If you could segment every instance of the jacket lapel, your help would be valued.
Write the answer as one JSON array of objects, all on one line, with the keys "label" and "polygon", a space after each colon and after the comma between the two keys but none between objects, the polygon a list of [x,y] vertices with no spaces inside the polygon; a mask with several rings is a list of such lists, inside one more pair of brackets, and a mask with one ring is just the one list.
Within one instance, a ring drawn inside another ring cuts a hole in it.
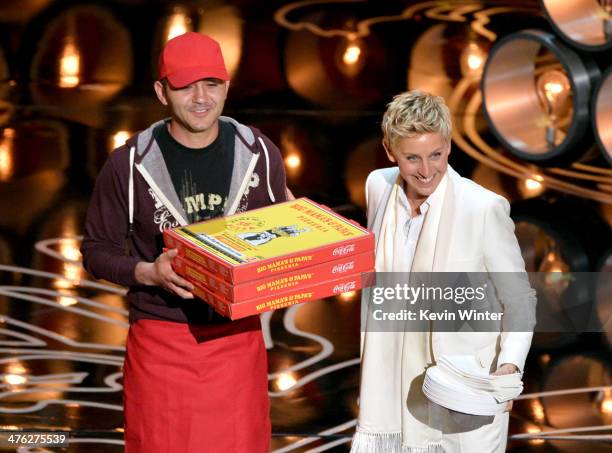
[{"label": "jacket lapel", "polygon": [[[368,212],[368,229],[375,232],[375,247],[378,247],[379,238],[381,229],[385,215],[388,200],[392,192],[394,185],[399,177],[399,168],[393,167],[388,177],[390,178],[384,177],[384,187],[372,187],[369,197],[370,202],[369,205],[375,207],[372,213]],[[378,191],[382,191],[382,194],[379,199],[376,194],[381,192]]]},{"label": "jacket lapel", "polygon": [[450,211],[452,202],[452,185],[450,181],[450,165],[439,189],[442,191],[434,194],[431,204],[425,216],[425,220],[420,234],[412,265],[411,272],[426,272],[443,271],[448,253],[448,247],[450,244],[450,237],[452,225],[452,214],[446,210]]},{"label": "jacket lapel", "polygon": [[447,271],[447,264],[450,251],[453,229],[455,219],[456,197],[455,171],[449,166],[447,171],[448,175],[442,208],[439,220],[438,232],[437,236],[432,270],[435,272],[443,272]]}]

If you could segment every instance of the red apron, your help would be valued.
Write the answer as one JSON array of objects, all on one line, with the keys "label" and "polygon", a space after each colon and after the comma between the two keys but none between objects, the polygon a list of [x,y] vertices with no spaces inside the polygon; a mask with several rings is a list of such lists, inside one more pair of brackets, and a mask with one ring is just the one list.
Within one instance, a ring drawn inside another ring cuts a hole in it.
[{"label": "red apron", "polygon": [[126,453],[263,453],[269,451],[271,431],[267,387],[267,357],[258,316],[220,325],[202,326],[151,320],[139,320],[130,326],[124,368],[124,408]]}]

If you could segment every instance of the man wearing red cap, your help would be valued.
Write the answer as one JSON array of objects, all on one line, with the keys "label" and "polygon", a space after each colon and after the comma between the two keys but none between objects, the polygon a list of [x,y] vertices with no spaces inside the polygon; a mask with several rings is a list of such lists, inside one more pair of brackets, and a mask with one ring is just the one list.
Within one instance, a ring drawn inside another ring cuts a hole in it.
[{"label": "man wearing red cap", "polygon": [[257,130],[221,115],[229,87],[229,79],[219,44],[208,36],[190,32],[170,40],[162,51],[159,61],[160,78],[154,85],[158,100],[169,108],[172,117],[158,122],[131,138],[111,155],[99,175],[87,215],[82,251],[85,267],[93,276],[131,287],[128,293],[130,325],[124,369],[125,439],[127,453],[268,452],[270,436],[269,405],[267,390],[267,359],[258,316],[231,322],[218,316],[203,302],[193,298],[191,284],[176,274],[170,264],[177,250],[162,252],[162,233],[164,229],[285,201],[287,197],[285,174],[279,149]]}]

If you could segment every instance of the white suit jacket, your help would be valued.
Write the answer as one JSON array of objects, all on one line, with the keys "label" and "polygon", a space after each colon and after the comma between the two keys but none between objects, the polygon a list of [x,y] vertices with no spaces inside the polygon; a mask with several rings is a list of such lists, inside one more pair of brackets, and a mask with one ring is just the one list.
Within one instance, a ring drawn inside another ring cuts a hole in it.
[{"label": "white suit jacket", "polygon": [[[417,245],[411,272],[508,272],[525,274],[521,285],[510,285],[504,280],[493,280],[498,301],[505,311],[509,308],[524,311],[535,321],[535,291],[529,286],[521,253],[514,231],[514,224],[509,216],[510,208],[506,199],[461,176],[448,165],[448,181],[442,203],[429,207]],[[433,332],[432,341],[434,358],[442,354],[455,355],[474,354],[483,366],[492,370],[504,363],[513,363],[522,371],[531,343],[533,332]],[[375,232],[377,244],[386,205],[399,173],[398,166],[373,171],[368,177],[366,183],[366,193],[368,228]]]}]

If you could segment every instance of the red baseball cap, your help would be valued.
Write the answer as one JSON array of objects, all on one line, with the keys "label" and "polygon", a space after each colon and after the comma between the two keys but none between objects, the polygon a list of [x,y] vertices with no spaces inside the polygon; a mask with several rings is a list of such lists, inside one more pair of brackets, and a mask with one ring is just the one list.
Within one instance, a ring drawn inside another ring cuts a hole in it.
[{"label": "red baseball cap", "polygon": [[209,36],[194,32],[188,32],[172,39],[167,42],[159,57],[159,79],[167,78],[173,87],[180,88],[204,78],[215,78],[227,81],[229,77],[225,65],[222,53],[218,42]]}]

